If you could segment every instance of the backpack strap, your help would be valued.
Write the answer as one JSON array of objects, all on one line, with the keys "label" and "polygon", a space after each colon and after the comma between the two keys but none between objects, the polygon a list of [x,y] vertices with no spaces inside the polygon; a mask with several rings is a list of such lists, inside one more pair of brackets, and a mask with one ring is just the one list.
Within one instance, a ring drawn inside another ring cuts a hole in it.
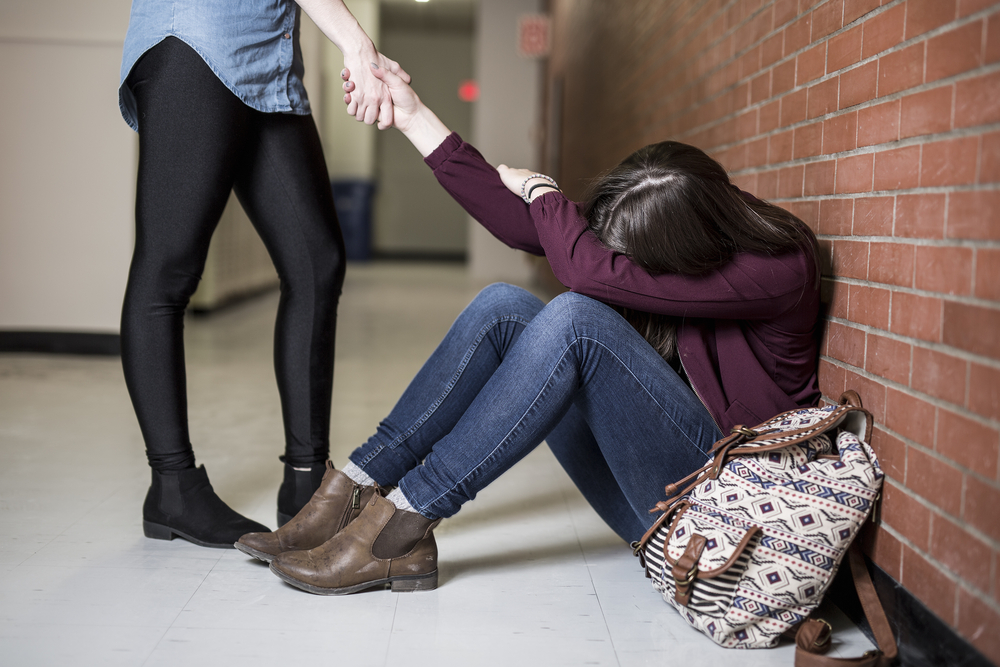
[{"label": "backpack strap", "polygon": [[872,630],[879,650],[869,651],[859,658],[834,658],[821,655],[830,648],[831,628],[827,622],[816,619],[809,619],[803,622],[796,634],[795,667],[887,667],[894,662],[898,654],[898,648],[891,628],[866,567],[863,554],[857,540],[849,548],[850,566],[854,583],[866,617]]}]

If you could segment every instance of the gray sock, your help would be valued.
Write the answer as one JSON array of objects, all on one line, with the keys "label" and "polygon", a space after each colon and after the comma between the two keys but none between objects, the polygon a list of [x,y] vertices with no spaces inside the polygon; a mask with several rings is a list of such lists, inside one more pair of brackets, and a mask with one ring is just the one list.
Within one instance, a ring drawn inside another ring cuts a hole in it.
[{"label": "gray sock", "polygon": [[400,489],[397,487],[386,496],[386,499],[394,504],[397,509],[409,512],[418,513],[410,503]]},{"label": "gray sock", "polygon": [[349,461],[340,471],[357,484],[367,486],[372,486],[376,484],[375,480],[352,462]]}]

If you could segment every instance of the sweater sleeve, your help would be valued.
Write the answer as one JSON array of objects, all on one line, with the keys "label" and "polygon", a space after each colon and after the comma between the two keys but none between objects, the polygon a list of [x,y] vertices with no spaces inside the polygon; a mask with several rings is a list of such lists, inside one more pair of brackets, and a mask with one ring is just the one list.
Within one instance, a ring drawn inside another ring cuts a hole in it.
[{"label": "sweater sleeve", "polygon": [[696,276],[673,274],[651,275],[623,255],[606,249],[589,230],[577,204],[552,190],[536,198],[530,206],[505,187],[497,172],[474,147],[462,141],[454,132],[425,159],[440,183],[469,214],[506,245],[538,255],[545,255],[559,281],[569,289],[609,304],[673,316],[736,319],[766,319],[793,309],[815,284],[814,262],[806,251],[770,256],[740,253],[721,268]]},{"label": "sweater sleeve", "polygon": [[556,192],[549,192],[534,200],[529,208],[543,249],[556,277],[568,288],[604,302],[650,312],[675,316],[754,320],[774,317],[793,309],[815,286],[814,261],[806,250],[773,256],[739,252],[721,268],[696,276],[667,273],[652,275],[623,255],[606,249],[589,230],[577,205]]},{"label": "sweater sleeve", "polygon": [[488,163],[474,147],[463,141],[457,133],[453,133],[425,159],[442,186],[467,212],[497,238],[510,247],[538,255],[544,254],[528,205],[518,196],[510,192],[503,183],[496,169]]}]

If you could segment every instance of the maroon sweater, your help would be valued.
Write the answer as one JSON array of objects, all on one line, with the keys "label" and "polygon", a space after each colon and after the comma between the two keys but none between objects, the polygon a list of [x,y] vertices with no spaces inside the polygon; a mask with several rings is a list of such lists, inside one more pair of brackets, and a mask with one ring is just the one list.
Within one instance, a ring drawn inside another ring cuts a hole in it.
[{"label": "maroon sweater", "polygon": [[680,360],[694,389],[725,434],[736,424],[753,426],[785,410],[815,405],[819,400],[816,329],[819,301],[815,261],[809,250],[772,256],[740,252],[721,268],[696,276],[667,273],[651,275],[622,255],[606,249],[589,230],[577,204],[552,190],[527,205],[504,186],[497,171],[470,145],[453,133],[425,159],[442,185],[477,221],[508,246],[546,257],[556,277],[571,290],[609,304],[682,318],[677,343]]}]

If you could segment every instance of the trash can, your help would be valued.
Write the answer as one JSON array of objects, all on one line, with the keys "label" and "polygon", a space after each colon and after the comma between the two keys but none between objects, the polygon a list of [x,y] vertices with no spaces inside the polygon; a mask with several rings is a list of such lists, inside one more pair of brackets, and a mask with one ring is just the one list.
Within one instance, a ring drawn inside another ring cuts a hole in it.
[{"label": "trash can", "polygon": [[371,257],[371,206],[374,189],[374,183],[370,181],[338,179],[331,182],[332,192],[337,213],[344,239],[347,259],[354,261],[368,261]]}]

